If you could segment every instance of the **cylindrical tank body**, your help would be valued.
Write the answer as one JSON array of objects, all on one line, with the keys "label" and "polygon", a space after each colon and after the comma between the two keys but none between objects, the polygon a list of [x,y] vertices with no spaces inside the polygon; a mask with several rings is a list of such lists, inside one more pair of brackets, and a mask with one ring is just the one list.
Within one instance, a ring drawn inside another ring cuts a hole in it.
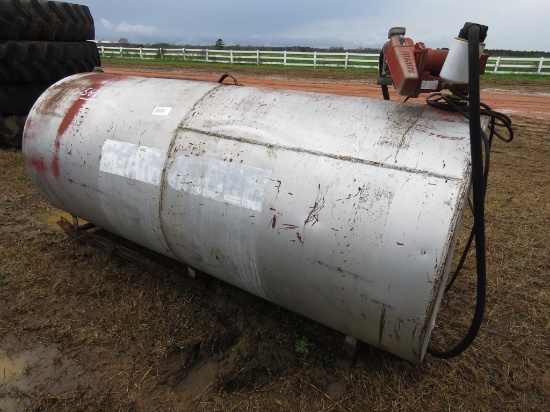
[{"label": "cylindrical tank body", "polygon": [[352,97],[223,85],[205,82],[117,76],[91,73],[72,76],[53,85],[36,102],[26,122],[23,146],[26,170],[40,193],[58,208],[305,316],[412,361],[423,360],[448,273],[457,231],[467,197],[470,179],[468,125],[463,118],[425,106]]}]

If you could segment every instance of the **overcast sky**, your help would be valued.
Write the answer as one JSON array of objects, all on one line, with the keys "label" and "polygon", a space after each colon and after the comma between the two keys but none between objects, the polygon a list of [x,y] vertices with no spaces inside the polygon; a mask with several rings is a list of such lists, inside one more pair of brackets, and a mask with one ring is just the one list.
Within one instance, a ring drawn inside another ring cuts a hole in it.
[{"label": "overcast sky", "polygon": [[388,29],[395,26],[405,26],[408,36],[416,42],[424,42],[427,47],[449,47],[453,38],[467,20],[489,26],[488,36],[486,42],[489,49],[529,50],[550,52],[550,0],[464,0],[458,1],[436,0],[395,0],[391,1],[373,0],[262,0],[73,0],[73,2],[88,5],[95,20],[97,40],[116,41],[123,37],[134,43],[152,43],[163,42],[179,44],[213,45],[219,37],[228,45],[339,47],[351,48],[364,47],[380,48],[387,38]]}]

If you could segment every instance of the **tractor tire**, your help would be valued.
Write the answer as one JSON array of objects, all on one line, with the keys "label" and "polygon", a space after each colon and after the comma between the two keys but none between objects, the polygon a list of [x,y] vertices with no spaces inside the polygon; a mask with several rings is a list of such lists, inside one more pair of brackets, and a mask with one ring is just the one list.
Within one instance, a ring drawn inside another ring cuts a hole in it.
[{"label": "tractor tire", "polygon": [[6,148],[13,148],[17,149],[21,148],[22,144],[22,136],[25,123],[27,116],[25,115],[19,115],[15,116],[0,116],[0,146]]},{"label": "tractor tire", "polygon": [[51,84],[49,83],[14,84],[4,83],[0,83],[0,116],[13,115],[26,115],[30,110],[37,99]]},{"label": "tractor tire", "polygon": [[101,65],[99,53],[96,44],[92,42],[59,42],[19,41],[0,42],[0,83],[54,83],[63,78],[73,74],[92,71],[94,67]]},{"label": "tractor tire", "polygon": [[36,40],[59,41],[82,41],[95,39],[95,28],[93,18],[87,6],[57,1],[33,0],[0,0],[0,40]]}]

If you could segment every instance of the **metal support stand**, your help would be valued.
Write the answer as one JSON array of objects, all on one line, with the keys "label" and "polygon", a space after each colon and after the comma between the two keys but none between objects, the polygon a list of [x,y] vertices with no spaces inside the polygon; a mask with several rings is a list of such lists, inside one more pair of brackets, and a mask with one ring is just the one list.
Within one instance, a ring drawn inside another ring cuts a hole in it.
[{"label": "metal support stand", "polygon": [[356,360],[360,349],[361,343],[360,341],[353,337],[349,335],[345,337],[343,347],[346,358],[353,364]]},{"label": "metal support stand", "polygon": [[72,224],[66,219],[62,217],[57,223],[65,232],[77,240],[82,240],[94,246],[96,246],[130,261],[137,263],[152,271],[166,270],[167,268],[131,250],[130,249],[110,240],[88,231],[97,227],[90,223],[79,225],[78,218],[74,215]]}]

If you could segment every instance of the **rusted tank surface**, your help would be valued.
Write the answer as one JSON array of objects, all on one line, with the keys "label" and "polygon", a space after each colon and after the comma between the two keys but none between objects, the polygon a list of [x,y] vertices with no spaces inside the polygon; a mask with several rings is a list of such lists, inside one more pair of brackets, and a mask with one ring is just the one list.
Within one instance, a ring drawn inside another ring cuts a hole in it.
[{"label": "rusted tank surface", "polygon": [[314,320],[416,363],[423,359],[448,274],[457,231],[465,205],[470,179],[468,125],[461,117],[424,106],[344,96],[232,86],[193,81],[116,76],[92,73],[71,76],[48,89],[35,104],[25,126],[23,150],[27,172],[38,191],[56,207]]}]

